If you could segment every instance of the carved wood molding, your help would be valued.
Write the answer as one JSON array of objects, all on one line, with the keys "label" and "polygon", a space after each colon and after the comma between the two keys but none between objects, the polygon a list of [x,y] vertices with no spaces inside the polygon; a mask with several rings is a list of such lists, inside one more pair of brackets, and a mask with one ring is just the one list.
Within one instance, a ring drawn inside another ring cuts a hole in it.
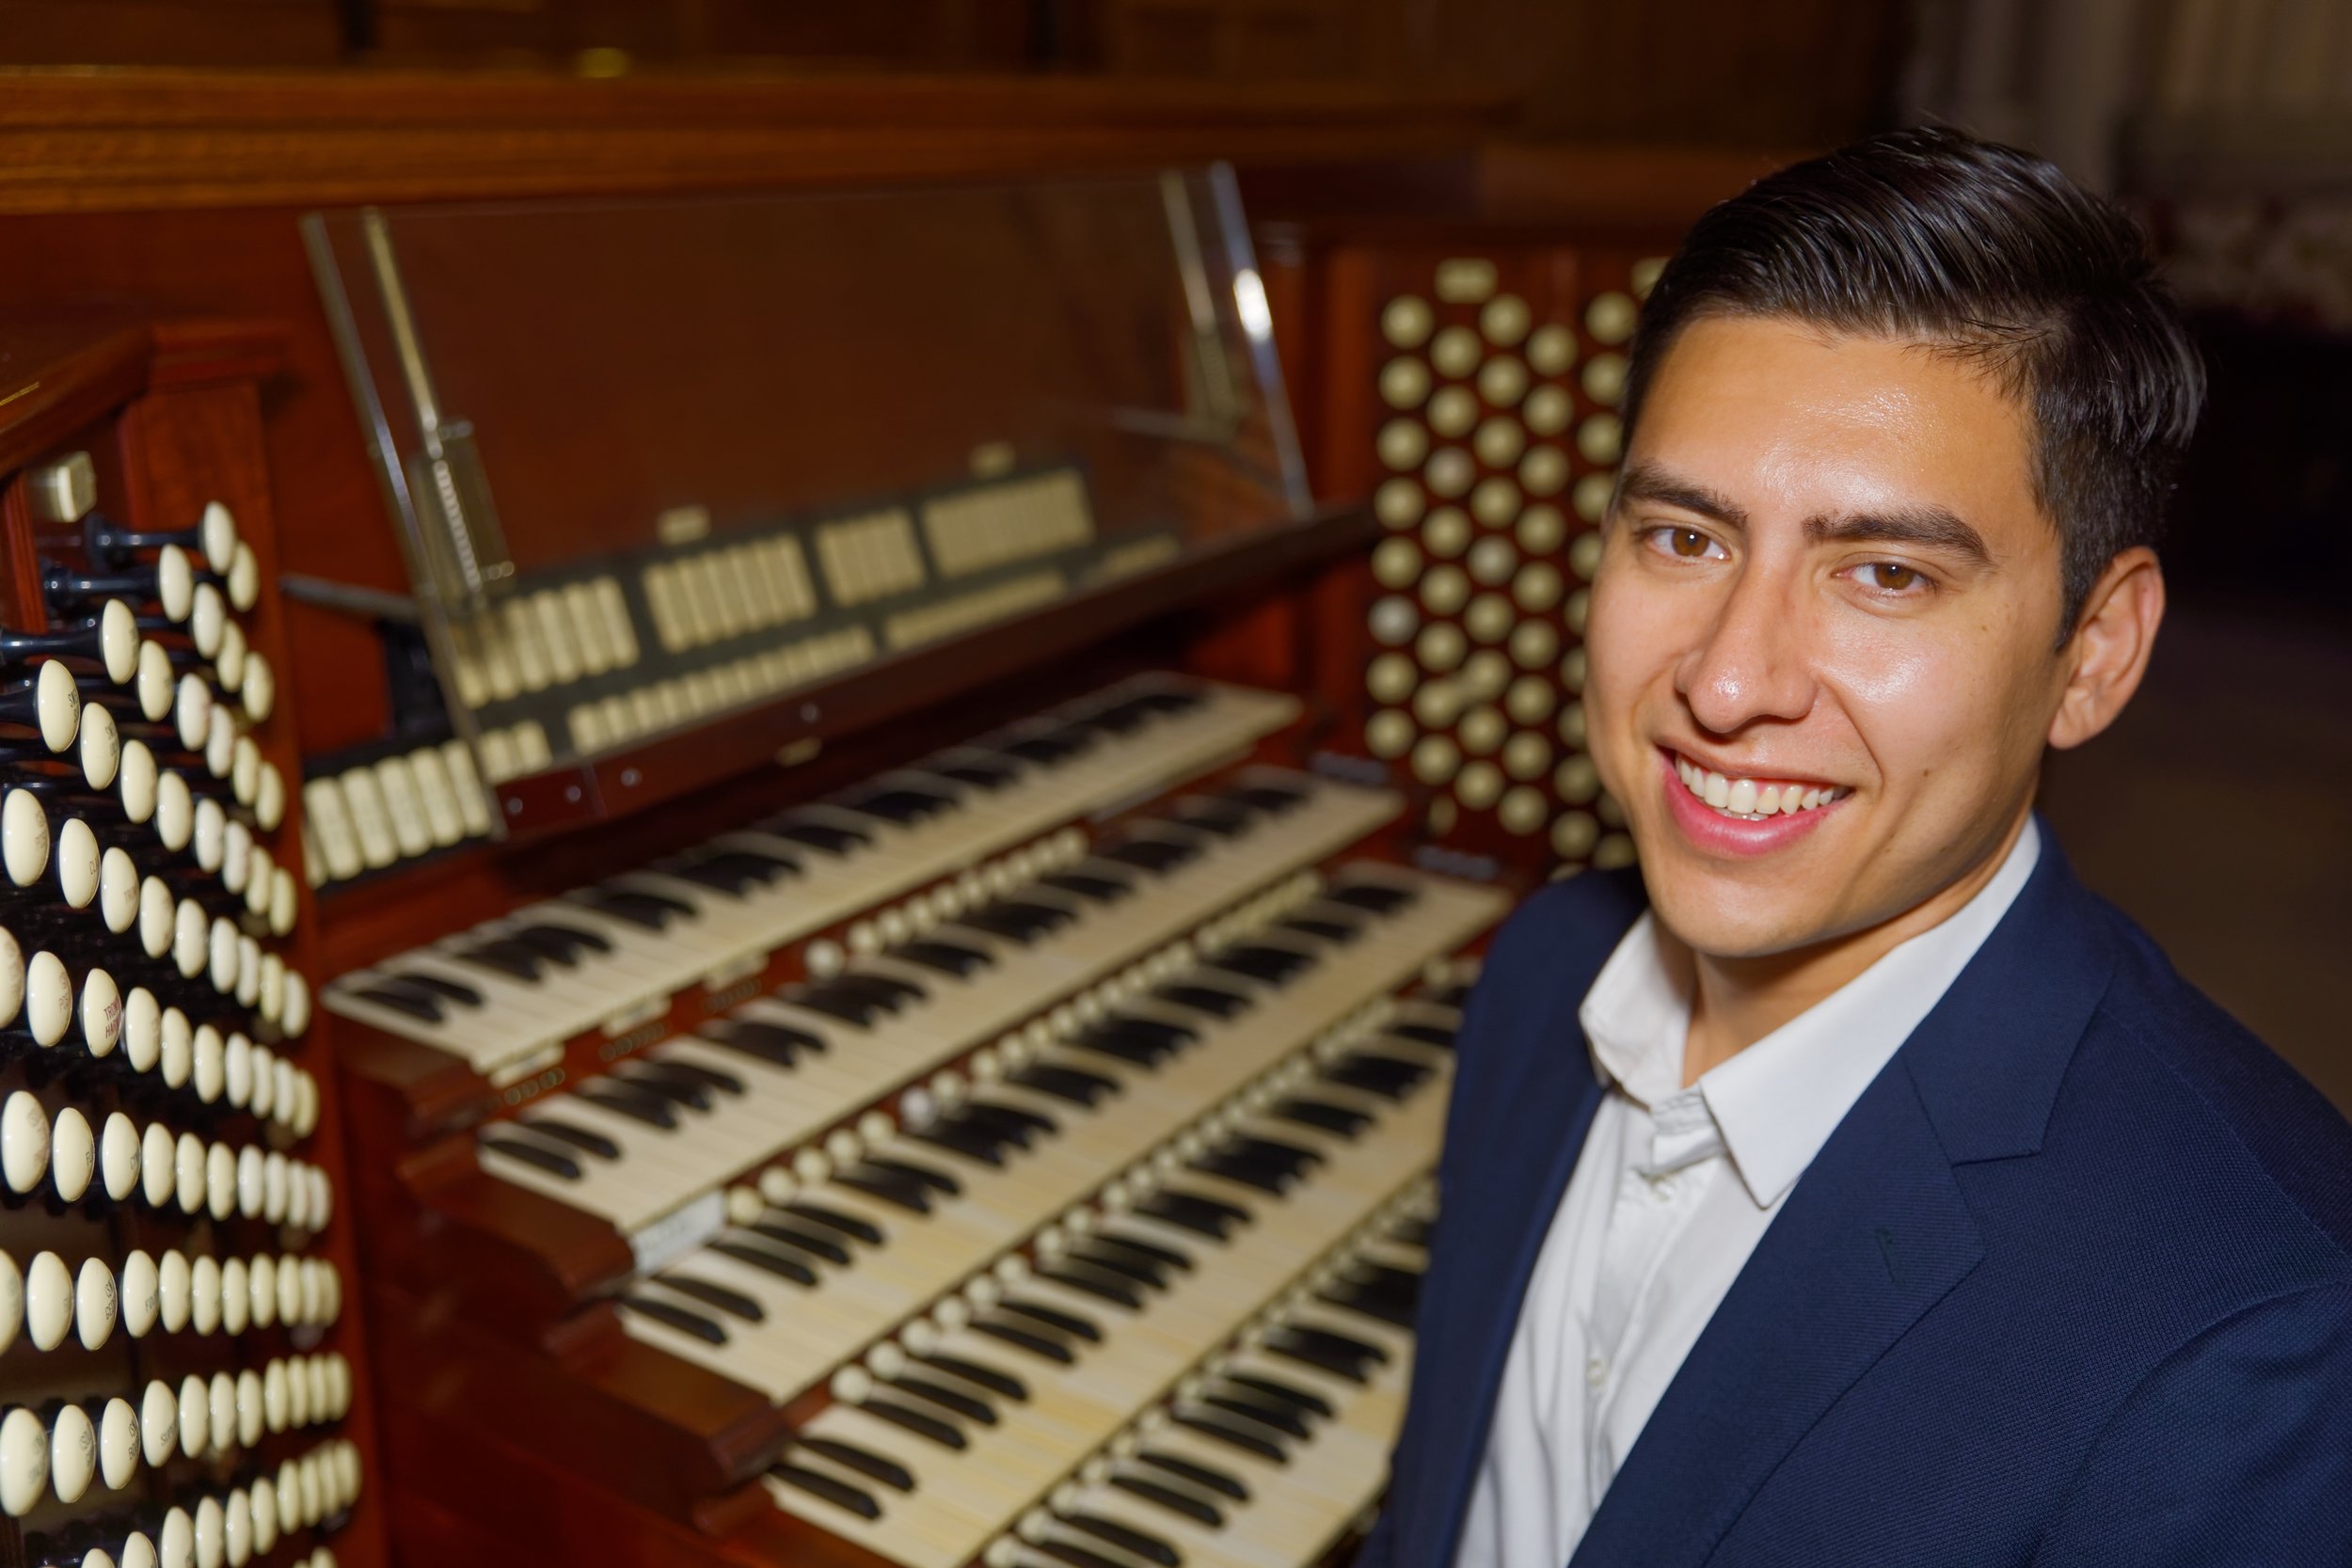
[{"label": "carved wood molding", "polygon": [[860,79],[718,74],[587,81],[542,74],[237,73],[129,70],[0,71],[0,214],[282,206],[476,198],[585,195],[950,178],[1212,160],[1296,163],[1426,154],[1466,149],[1506,129],[1508,105],[1492,96],[1406,95],[1316,84],[1266,88],[1091,79]]}]

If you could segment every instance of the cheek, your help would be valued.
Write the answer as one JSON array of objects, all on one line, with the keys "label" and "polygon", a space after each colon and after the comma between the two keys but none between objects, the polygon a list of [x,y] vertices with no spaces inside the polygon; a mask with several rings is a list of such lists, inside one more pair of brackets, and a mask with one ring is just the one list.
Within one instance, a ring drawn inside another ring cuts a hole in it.
[{"label": "cheek", "polygon": [[2033,701],[2009,648],[1971,627],[1934,632],[1919,623],[1854,621],[1839,626],[1829,636],[1820,678],[1836,696],[1887,785],[1899,788],[1980,781],[2010,767],[2019,718]]}]

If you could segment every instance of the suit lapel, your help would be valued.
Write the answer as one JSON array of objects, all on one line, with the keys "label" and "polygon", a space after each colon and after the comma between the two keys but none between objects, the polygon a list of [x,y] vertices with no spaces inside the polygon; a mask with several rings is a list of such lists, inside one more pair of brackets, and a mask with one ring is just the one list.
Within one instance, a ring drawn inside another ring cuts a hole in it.
[{"label": "suit lapel", "polygon": [[1422,1352],[1439,1355],[1450,1373],[1438,1400],[1416,1402],[1415,1418],[1426,1422],[1421,1451],[1430,1459],[1420,1503],[1408,1513],[1420,1538],[1400,1561],[1449,1561],[1479,1465],[1485,1456],[1497,1394],[1527,1285],[1601,1100],[1581,1030],[1570,1015],[1563,1040],[1545,1042],[1543,1061],[1522,1052],[1501,1102],[1512,1107],[1508,1118],[1488,1118],[1502,1145],[1467,1174],[1487,1179],[1448,1184],[1442,1196],[1449,1227],[1456,1215],[1479,1216],[1445,1259],[1433,1259],[1429,1278],[1442,1281],[1446,1344]]},{"label": "suit lapel", "polygon": [[1979,1262],[1983,1246],[1907,1073],[1892,1067],[1874,1081],[1790,1196],[1648,1420],[1571,1561],[1579,1568],[1689,1568],[1703,1561],[1774,1466],[1840,1395]]},{"label": "suit lapel", "polygon": [[1692,1568],[1705,1561],[1777,1465],[1853,1383],[1977,1266],[1984,1243],[1952,1174],[1955,1164],[2036,1153],[2065,1069],[2114,968],[2104,911],[2073,878],[2044,825],[2042,862],[2007,915],[1942,1000],[1845,1117],[1785,1203],[1648,1420],[1573,1558],[1571,1568]]}]

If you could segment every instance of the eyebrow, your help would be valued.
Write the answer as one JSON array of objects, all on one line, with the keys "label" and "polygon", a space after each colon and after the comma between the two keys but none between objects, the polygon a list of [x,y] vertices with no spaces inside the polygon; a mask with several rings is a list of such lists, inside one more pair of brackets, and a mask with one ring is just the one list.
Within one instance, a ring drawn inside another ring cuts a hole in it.
[{"label": "eyebrow", "polygon": [[[1993,564],[1992,554],[1981,534],[1949,508],[1929,503],[1883,511],[1810,516],[1804,522],[1805,537],[1813,543],[1885,543],[1943,552],[1981,567]],[[1747,510],[1716,490],[1647,463],[1627,468],[1621,483],[1621,498],[1673,506],[1745,531],[1749,524]]]}]

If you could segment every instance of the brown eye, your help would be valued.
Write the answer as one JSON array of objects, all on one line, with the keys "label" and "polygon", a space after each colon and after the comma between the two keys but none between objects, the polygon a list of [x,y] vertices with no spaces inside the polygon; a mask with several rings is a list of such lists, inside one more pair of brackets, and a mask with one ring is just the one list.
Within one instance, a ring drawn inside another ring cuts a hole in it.
[{"label": "brown eye", "polygon": [[1895,562],[1875,563],[1869,568],[1876,587],[1890,592],[1902,592],[1915,585],[1920,579],[1920,575],[1915,569]]},{"label": "brown eye", "polygon": [[1670,548],[1678,556],[1689,559],[1702,558],[1707,552],[1709,544],[1707,536],[1693,529],[1673,529],[1669,534]]}]

